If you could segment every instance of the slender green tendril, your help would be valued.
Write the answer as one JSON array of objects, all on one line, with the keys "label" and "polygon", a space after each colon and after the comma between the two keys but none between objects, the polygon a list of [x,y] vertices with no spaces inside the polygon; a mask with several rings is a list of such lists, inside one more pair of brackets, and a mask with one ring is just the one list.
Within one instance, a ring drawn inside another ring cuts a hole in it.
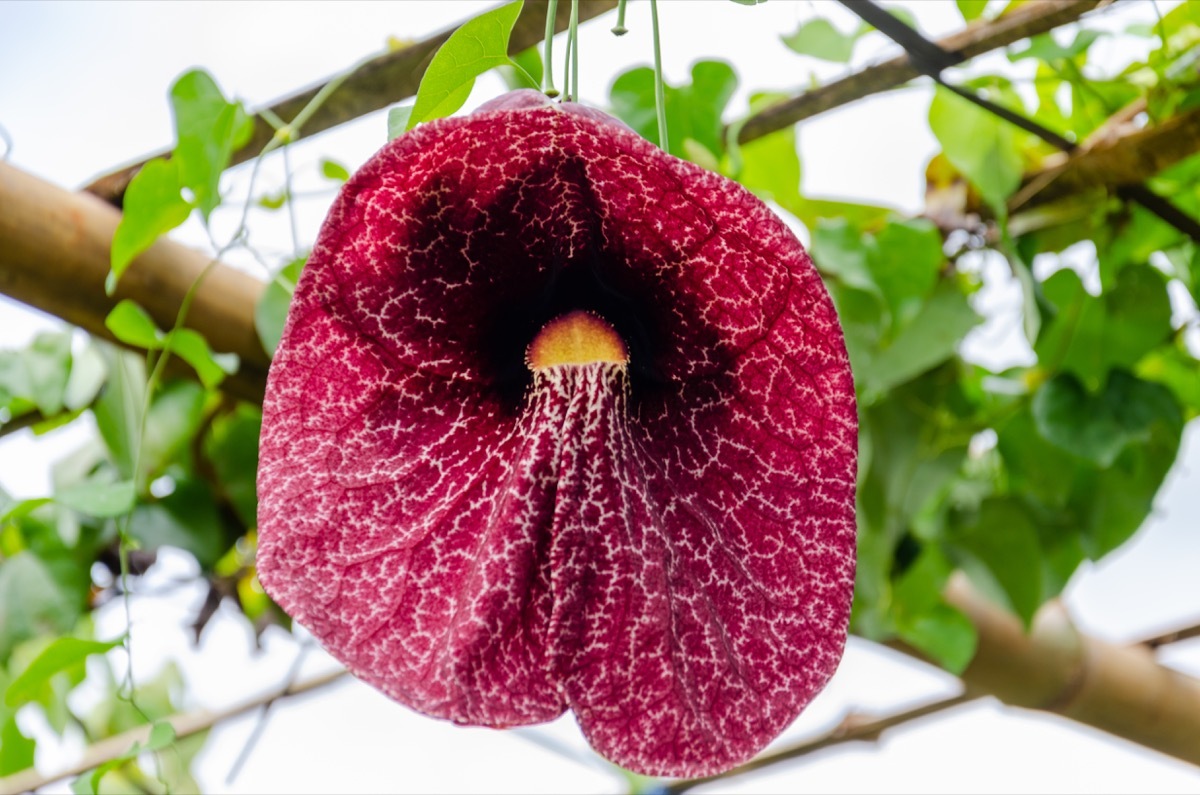
[{"label": "slender green tendril", "polygon": [[669,151],[668,135],[665,108],[665,88],[661,56],[660,31],[657,4],[657,0],[650,0],[654,57],[655,89],[655,99],[659,137],[659,145],[662,150]]},{"label": "slender green tendril", "polygon": [[[172,342],[183,327],[200,285],[225,253],[245,242],[248,217],[258,173],[264,157],[280,146],[285,146],[285,167],[288,172],[287,202],[292,202],[290,165],[286,158],[286,144],[299,137],[301,128],[345,80],[371,58],[366,58],[326,84],[293,119],[290,124],[285,124],[273,112],[263,117],[276,131],[254,161],[245,203],[237,229],[226,244],[219,247],[215,255],[191,283],[182,300],[173,325],[165,338],[163,348],[154,360],[146,385],[140,415],[132,468],[135,488],[140,491],[142,487],[144,445],[148,415],[172,352]],[[119,577],[122,591],[126,625],[124,647],[128,662],[123,684],[128,693],[125,699],[147,723],[153,723],[152,719],[137,703],[133,667],[130,551],[136,546],[130,527],[132,516],[130,511],[115,520],[118,538]],[[157,766],[157,778],[164,792],[170,793],[170,787],[163,775],[163,767],[160,762]],[[123,380],[128,376],[118,358],[117,378]],[[205,231],[213,243],[212,232],[205,223]],[[296,243],[295,220],[293,216],[293,243]],[[155,751],[155,758],[159,758],[161,751]]]},{"label": "slender green tendril", "polygon": [[544,39],[543,92],[552,99],[560,94],[553,81],[553,40],[555,33],[555,28],[558,0],[549,0],[547,8],[547,15]]},{"label": "slender green tendril", "polygon": [[569,28],[569,39],[572,43],[571,52],[571,88],[570,92],[572,100],[579,101],[579,41],[578,37],[579,5],[579,0],[572,0]]},{"label": "slender green tendril", "polygon": [[570,80],[570,66],[574,45],[570,32],[568,32],[564,62],[563,67],[563,83],[565,94],[563,98],[565,102],[572,100]]},{"label": "slender green tendril", "polygon": [[615,26],[610,30],[614,35],[621,36],[626,34],[629,31],[625,24],[627,0],[619,0],[617,7],[617,20]]}]

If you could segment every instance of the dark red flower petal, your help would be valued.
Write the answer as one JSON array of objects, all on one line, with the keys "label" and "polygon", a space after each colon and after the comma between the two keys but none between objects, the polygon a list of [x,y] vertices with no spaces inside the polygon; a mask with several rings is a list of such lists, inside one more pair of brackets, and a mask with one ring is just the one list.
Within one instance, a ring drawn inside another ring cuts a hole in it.
[{"label": "dark red flower petal", "polygon": [[[650,775],[708,775],[748,759],[791,722],[832,675],[844,645],[854,574],[856,418],[852,379],[835,313],[811,262],[792,234],[761,202],[732,182],[666,155],[601,113],[519,92],[472,116],[431,123],[393,141],[348,182],[327,220],[299,285],[269,379],[260,452],[259,574],[269,593],[357,675],[418,711],[463,723],[504,727],[548,720],[570,707],[596,750],[619,764]],[[532,375],[523,365],[525,348],[545,322],[572,308],[594,312],[618,329],[630,349],[630,362],[555,365]]]}]

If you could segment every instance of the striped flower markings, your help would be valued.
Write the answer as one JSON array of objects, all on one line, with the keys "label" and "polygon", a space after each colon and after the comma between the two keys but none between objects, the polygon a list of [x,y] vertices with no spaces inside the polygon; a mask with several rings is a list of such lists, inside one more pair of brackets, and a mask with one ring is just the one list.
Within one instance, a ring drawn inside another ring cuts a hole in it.
[{"label": "striped flower markings", "polygon": [[570,708],[595,749],[617,764],[648,775],[709,776],[749,759],[789,724],[833,675],[844,646],[854,578],[856,415],[852,378],[834,309],[807,254],[782,222],[737,184],[665,154],[604,113],[515,91],[467,116],[425,124],[389,143],[347,183],[329,214],[299,283],[268,382],[260,451],[259,576],[268,593],[359,677],[417,711],[461,724],[506,727],[549,721]]}]

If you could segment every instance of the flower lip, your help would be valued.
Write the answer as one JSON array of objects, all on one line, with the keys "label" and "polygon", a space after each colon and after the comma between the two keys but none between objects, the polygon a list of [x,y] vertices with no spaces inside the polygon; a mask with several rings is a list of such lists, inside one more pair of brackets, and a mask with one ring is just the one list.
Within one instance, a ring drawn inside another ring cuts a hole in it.
[{"label": "flower lip", "polygon": [[582,365],[600,362],[626,365],[629,357],[627,348],[615,329],[602,318],[592,313],[581,310],[574,310],[551,321],[541,330],[530,344],[526,357],[527,366],[535,372],[562,365]]}]

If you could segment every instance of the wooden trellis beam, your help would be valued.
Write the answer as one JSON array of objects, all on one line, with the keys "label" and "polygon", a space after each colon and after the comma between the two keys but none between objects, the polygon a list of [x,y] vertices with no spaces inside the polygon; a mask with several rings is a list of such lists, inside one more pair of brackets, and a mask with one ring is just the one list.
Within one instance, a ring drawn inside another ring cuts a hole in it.
[{"label": "wooden trellis beam", "polygon": [[[415,95],[422,76],[433,55],[453,32],[452,28],[378,57],[357,68],[308,120],[301,132],[301,137],[313,135]],[[543,39],[545,32],[547,0],[527,0],[515,24],[510,38],[509,51],[514,54],[535,45]],[[83,189],[120,208],[128,183],[148,160],[170,154],[163,151],[95,179]],[[254,133],[249,143],[233,155],[230,165],[236,165],[254,158],[272,138],[276,130],[259,115],[254,115]],[[271,104],[268,109],[286,122],[295,117],[323,87],[323,83],[292,94]],[[616,0],[581,0],[579,10],[580,21],[591,19],[616,7]],[[557,5],[556,28],[560,32],[567,28],[571,3],[564,2]]]},{"label": "wooden trellis beam", "polygon": [[67,191],[0,161],[0,287],[0,292],[78,326],[98,338],[115,340],[103,321],[121,298],[131,298],[147,310],[161,329],[171,328],[186,291],[207,267],[208,271],[197,290],[185,325],[202,333],[216,351],[237,353],[241,363],[239,371],[225,380],[223,388],[236,397],[261,401],[269,360],[258,339],[254,323],[254,308],[266,284],[242,272],[218,263],[203,253],[162,238],[135,260],[123,276],[114,296],[106,296],[104,286],[110,263],[111,242],[122,213],[94,196]]}]

